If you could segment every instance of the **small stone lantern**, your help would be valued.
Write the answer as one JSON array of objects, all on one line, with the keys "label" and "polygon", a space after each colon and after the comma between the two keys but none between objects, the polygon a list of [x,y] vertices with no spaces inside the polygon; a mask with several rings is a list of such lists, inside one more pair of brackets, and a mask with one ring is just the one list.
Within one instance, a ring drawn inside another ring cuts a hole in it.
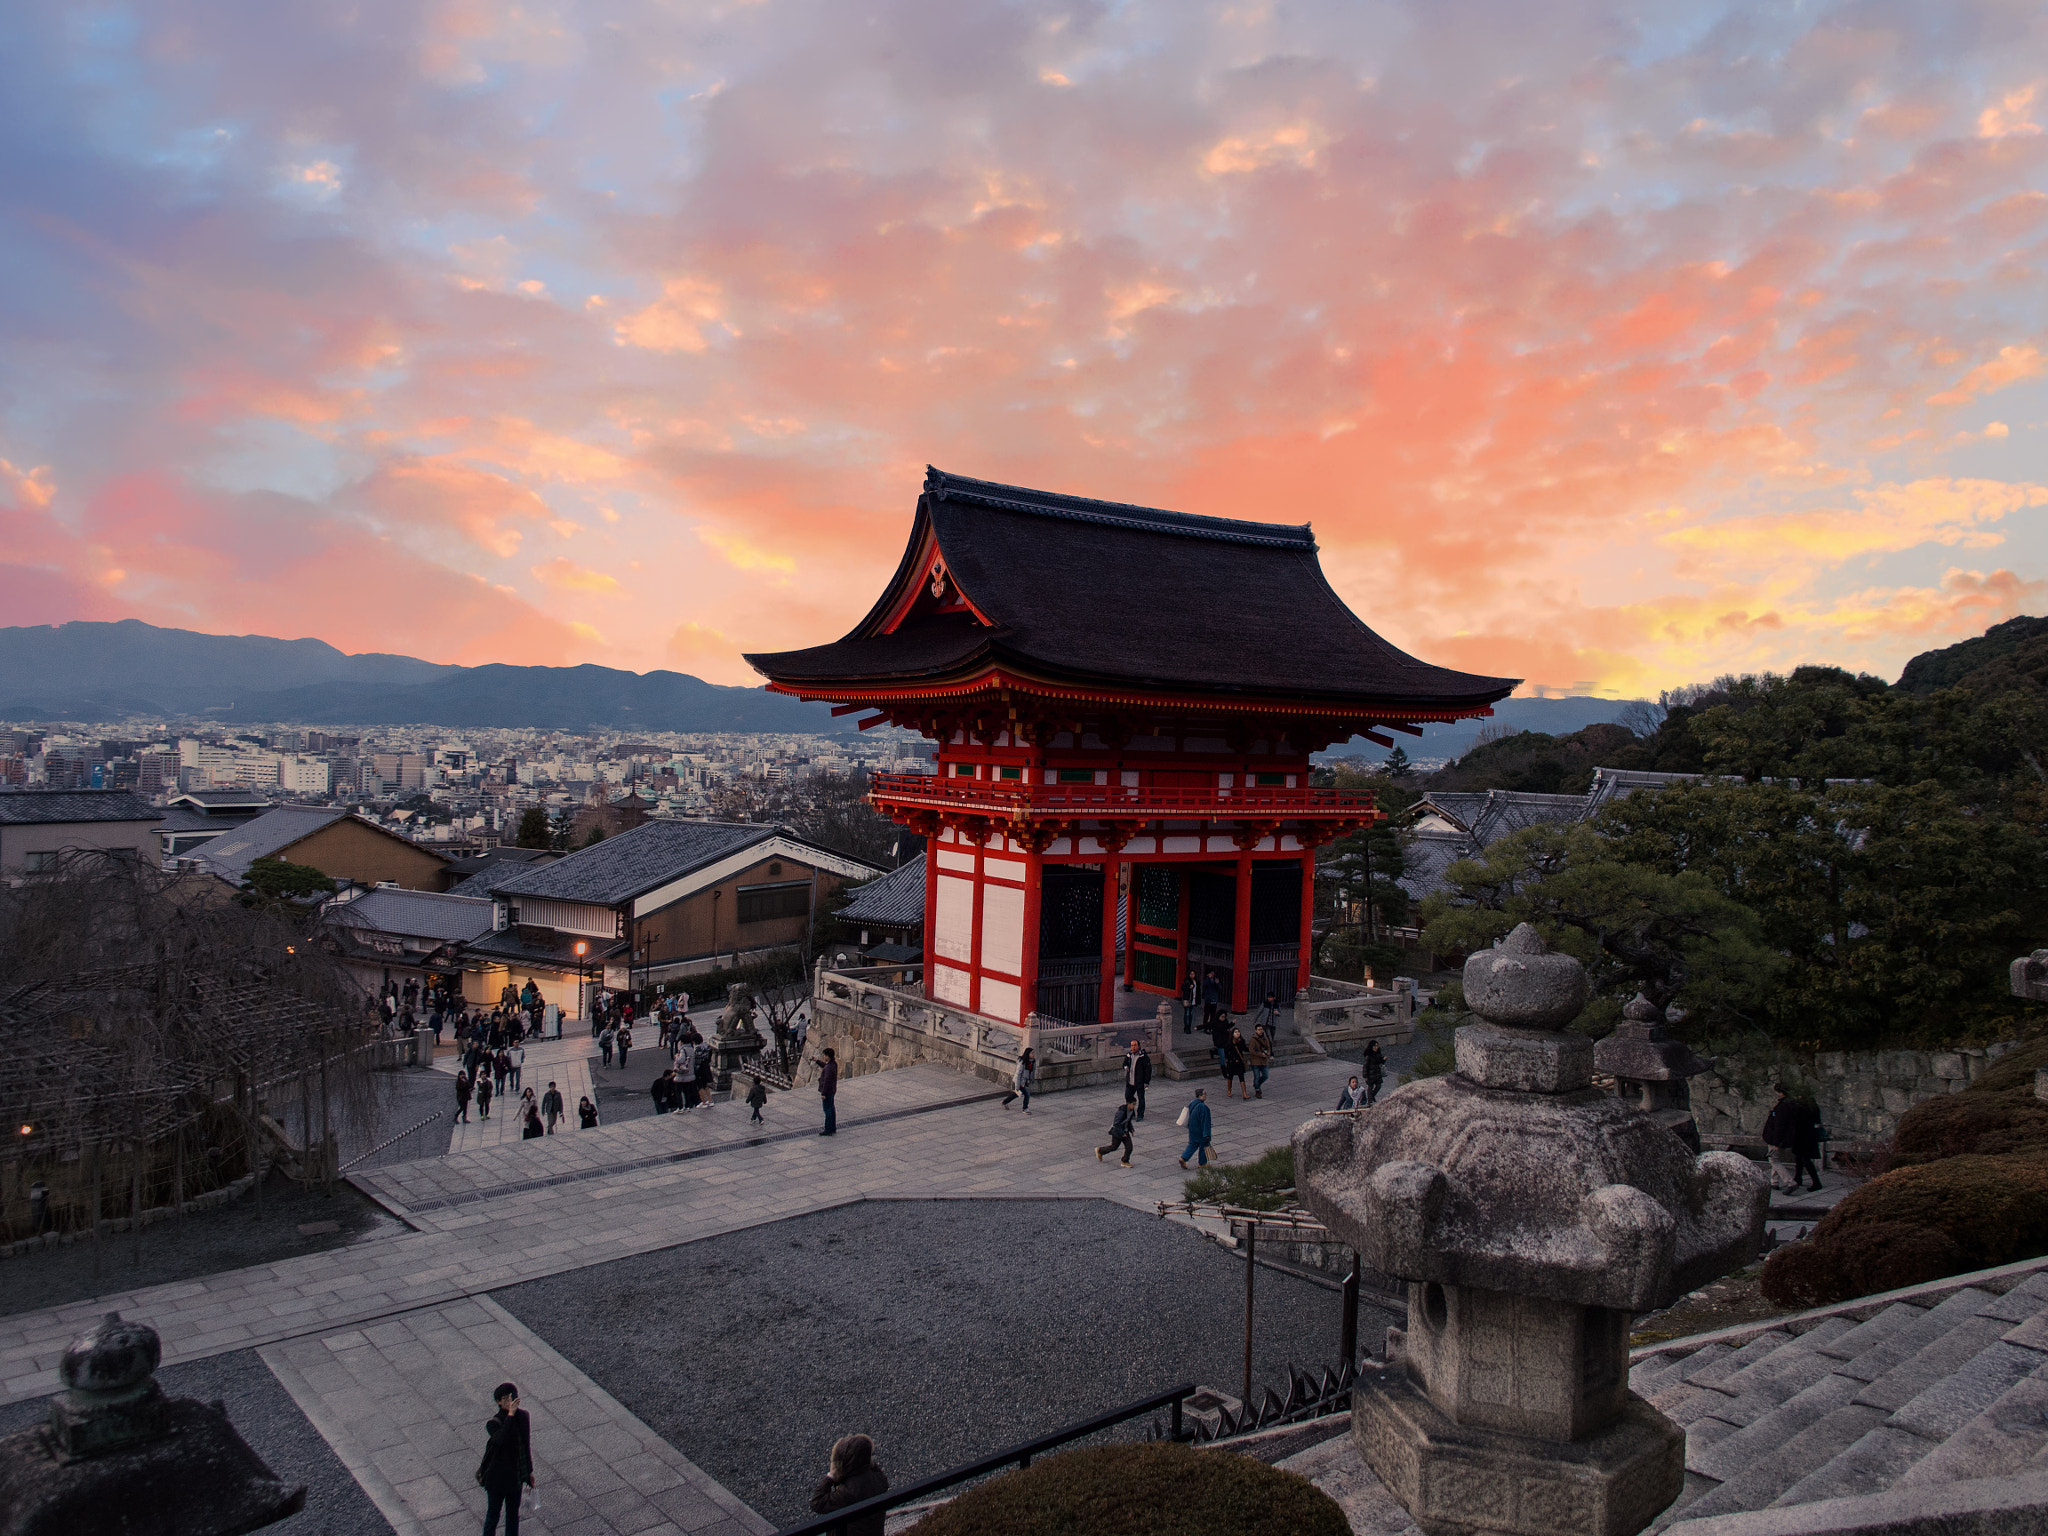
[{"label": "small stone lantern", "polygon": [[1641,993],[1623,1008],[1624,1020],[1613,1034],[1595,1043],[1594,1068],[1615,1078],[1617,1096],[1639,1108],[1697,1152],[1701,1147],[1698,1129],[1691,1112],[1688,1079],[1709,1069],[1713,1063],[1696,1055],[1685,1043],[1667,1039],[1662,1025],[1671,1016]]},{"label": "small stone lantern", "polygon": [[111,1313],[69,1345],[59,1365],[66,1390],[52,1398],[48,1425],[0,1438],[0,1536],[80,1536],[89,1532],[122,1532],[126,1536],[234,1536],[261,1528],[304,1508],[306,1489],[282,1483],[230,1425],[223,1404],[167,1397],[153,1375],[162,1354],[156,1330]]},{"label": "small stone lantern", "polygon": [[1378,1271],[1408,1280],[1409,1326],[1389,1331],[1386,1363],[1366,1368],[1353,1395],[1353,1435],[1367,1463],[1429,1536],[1633,1536],[1676,1498],[1683,1484],[1683,1431],[1627,1389],[1629,1320],[1752,1259],[1762,1239],[1767,1180],[1747,1159],[1725,1152],[1698,1158],[1640,1108],[1591,1087],[1592,1041],[1562,1031],[1588,996],[1584,969],[1523,925],[1494,949],[1471,956],[1464,971],[1465,1000],[1482,1022],[1457,1031],[1455,1074],[1406,1084],[1366,1113],[1311,1122],[1294,1136],[1297,1185],[1309,1209]]}]

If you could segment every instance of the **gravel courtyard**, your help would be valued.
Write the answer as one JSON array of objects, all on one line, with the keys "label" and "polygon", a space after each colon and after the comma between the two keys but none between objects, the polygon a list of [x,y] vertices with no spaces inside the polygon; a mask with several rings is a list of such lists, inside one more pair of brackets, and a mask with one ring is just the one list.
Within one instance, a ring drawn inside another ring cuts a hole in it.
[{"label": "gravel courtyard", "polygon": [[[1243,1261],[1191,1229],[1102,1201],[870,1201],[512,1287],[494,1298],[702,1468],[778,1526],[802,1517],[835,1437],[858,1430],[876,1438],[879,1460],[898,1485],[1188,1379],[1235,1392],[1242,1372]],[[1279,1386],[1290,1359],[1314,1370],[1337,1360],[1341,1305],[1335,1292],[1262,1266],[1256,1276],[1254,1380]],[[1363,1307],[1360,1337],[1371,1340],[1396,1319]],[[544,1433],[546,1404],[534,1403],[537,1433]]]}]

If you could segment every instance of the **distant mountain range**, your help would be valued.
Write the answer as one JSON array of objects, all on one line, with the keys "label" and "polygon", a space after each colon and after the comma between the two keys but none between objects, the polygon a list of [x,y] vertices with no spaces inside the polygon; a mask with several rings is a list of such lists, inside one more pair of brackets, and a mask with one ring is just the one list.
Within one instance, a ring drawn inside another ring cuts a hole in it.
[{"label": "distant mountain range", "polygon": [[674,671],[639,673],[589,665],[573,667],[454,666],[389,654],[349,655],[319,640],[212,635],[128,621],[0,628],[0,719],[31,722],[147,716],[200,717],[222,724],[288,722],[376,725],[410,724],[572,730],[611,728],[679,732],[829,732],[851,728],[820,705],[804,703],[754,687],[720,686]]},{"label": "distant mountain range", "polygon": [[[1447,760],[1461,757],[1474,746],[1481,731],[1538,732],[1554,736],[1567,735],[1594,724],[1614,722],[1630,701],[1577,696],[1561,698],[1510,698],[1493,705],[1493,716],[1425,726],[1420,738],[1396,734],[1396,742],[1412,760]],[[1356,756],[1366,762],[1379,762],[1390,751],[1361,740],[1332,748],[1333,756]]]}]

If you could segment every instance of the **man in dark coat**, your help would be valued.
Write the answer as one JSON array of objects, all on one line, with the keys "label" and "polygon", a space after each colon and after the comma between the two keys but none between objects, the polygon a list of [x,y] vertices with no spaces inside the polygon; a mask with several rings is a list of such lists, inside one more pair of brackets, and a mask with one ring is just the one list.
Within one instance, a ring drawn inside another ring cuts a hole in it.
[{"label": "man in dark coat", "polygon": [[1815,1164],[1820,1145],[1818,1116],[1811,1104],[1791,1098],[1783,1083],[1772,1085],[1779,1097],[1767,1117],[1761,1133],[1766,1146],[1776,1154],[1772,1159],[1772,1181],[1774,1186],[1777,1167],[1789,1162],[1795,1168],[1790,1188],[1800,1190],[1808,1173],[1812,1178],[1812,1186],[1816,1191],[1822,1186]]},{"label": "man in dark coat", "polygon": [[487,1444],[476,1477],[488,1497],[483,1536],[495,1536],[502,1509],[506,1536],[518,1536],[521,1486],[536,1487],[531,1448],[531,1426],[528,1414],[520,1407],[518,1389],[510,1382],[501,1384],[493,1394],[499,1411],[486,1424]]},{"label": "man in dark coat", "polygon": [[1152,1078],[1152,1064],[1140,1041],[1134,1038],[1124,1060],[1123,1079],[1127,1099],[1135,1098],[1135,1121],[1144,1120],[1147,1088]]},{"label": "man in dark coat", "polygon": [[[866,1435],[857,1434],[841,1438],[832,1448],[829,1474],[814,1490],[810,1506],[815,1514],[829,1514],[888,1492],[889,1482],[882,1469],[874,1463],[872,1442]],[[885,1514],[877,1511],[846,1526],[847,1536],[884,1536]]]},{"label": "man in dark coat", "polygon": [[1385,1057],[1377,1039],[1368,1041],[1363,1058],[1364,1073],[1367,1092],[1364,1102],[1368,1105],[1375,1103],[1384,1083]]},{"label": "man in dark coat", "polygon": [[831,1048],[825,1048],[818,1081],[818,1087],[821,1097],[825,1124],[820,1135],[829,1136],[836,1134],[835,1098],[839,1072],[835,1051]]}]

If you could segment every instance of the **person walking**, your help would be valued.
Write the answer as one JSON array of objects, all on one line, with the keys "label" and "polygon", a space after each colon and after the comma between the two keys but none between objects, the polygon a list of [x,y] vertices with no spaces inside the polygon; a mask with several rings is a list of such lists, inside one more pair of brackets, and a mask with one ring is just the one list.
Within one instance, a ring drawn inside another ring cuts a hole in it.
[{"label": "person walking", "polygon": [[692,1077],[699,1102],[707,1108],[711,1104],[710,1096],[714,1083],[713,1054],[711,1046],[700,1038],[692,1048]]},{"label": "person walking", "polygon": [[1792,1149],[1795,1171],[1793,1188],[1800,1188],[1804,1178],[1810,1175],[1814,1192],[1820,1190],[1823,1184],[1816,1163],[1821,1153],[1821,1124],[1816,1106],[1808,1099],[1793,1100],[1797,1110],[1793,1132]]},{"label": "person walking", "polygon": [[1035,1052],[1027,1046],[1013,1071],[1013,1088],[1001,1101],[1001,1107],[1005,1109],[1021,1094],[1023,1103],[1023,1113],[1029,1114],[1030,1095],[1032,1083],[1035,1079]]},{"label": "person walking", "polygon": [[1251,1069],[1251,1079],[1254,1097],[1263,1099],[1263,1085],[1268,1078],[1272,1056],[1273,1038],[1267,1023],[1262,1019],[1255,1027],[1247,1047],[1247,1060]]},{"label": "person walking", "polygon": [[[841,1438],[831,1449],[828,1476],[812,1491],[811,1508],[815,1514],[827,1515],[886,1493],[890,1484],[882,1469],[874,1462],[872,1440],[862,1433]],[[879,1511],[844,1526],[845,1536],[884,1536],[886,1516]]]},{"label": "person walking", "polygon": [[1183,1034],[1191,1034],[1193,1030],[1193,1022],[1195,1011],[1200,999],[1200,979],[1191,965],[1188,970],[1182,993],[1182,1024]]},{"label": "person walking", "polygon": [[750,1074],[751,1082],[745,1101],[751,1108],[750,1123],[765,1123],[761,1111],[767,1100],[767,1091],[761,1078],[757,1075]]},{"label": "person walking", "polygon": [[493,1094],[493,1081],[489,1074],[480,1073],[475,1082],[475,1097],[479,1120],[488,1122],[490,1105]]},{"label": "person walking", "polygon": [[1206,1100],[1206,1090],[1197,1088],[1193,1099],[1183,1110],[1179,1123],[1186,1126],[1188,1133],[1188,1145],[1179,1159],[1180,1166],[1187,1169],[1189,1157],[1198,1157],[1201,1166],[1206,1166],[1212,1138],[1212,1111]]},{"label": "person walking", "polygon": [[632,1044],[632,1032],[630,1022],[619,1025],[616,1041],[619,1068],[623,1071],[626,1066],[628,1053]]},{"label": "person walking", "polygon": [[835,1050],[829,1047],[822,1052],[823,1057],[818,1080],[818,1090],[821,1096],[824,1119],[824,1127],[819,1134],[823,1136],[836,1135],[835,1097],[839,1073]]},{"label": "person walking", "polygon": [[547,1134],[554,1134],[556,1126],[565,1118],[564,1101],[556,1083],[550,1080],[541,1101],[541,1110],[545,1123]]},{"label": "person walking", "polygon": [[530,1098],[524,1101],[524,1117],[521,1140],[541,1138],[547,1133],[537,1105]]},{"label": "person walking", "polygon": [[1102,1161],[1107,1153],[1122,1147],[1121,1167],[1127,1168],[1131,1166],[1134,1127],[1137,1119],[1137,1103],[1135,1093],[1127,1089],[1124,1100],[1115,1113],[1110,1127],[1108,1144],[1097,1148],[1095,1152],[1098,1162]]},{"label": "person walking", "polygon": [[537,1488],[531,1450],[531,1425],[529,1416],[521,1407],[517,1385],[502,1382],[493,1395],[498,1411],[486,1425],[486,1446],[475,1476],[488,1497],[483,1536],[495,1536],[502,1511],[506,1536],[518,1536],[521,1487]]},{"label": "person walking", "polygon": [[455,1080],[455,1090],[458,1107],[455,1123],[469,1123],[468,1113],[472,1090],[471,1080],[466,1072],[459,1070]]},{"label": "person walking", "polygon": [[508,1051],[508,1078],[514,1091],[519,1091],[522,1085],[523,1063],[526,1055],[522,1045],[514,1043]]},{"label": "person walking", "polygon": [[1221,984],[1213,969],[1206,971],[1203,985],[1204,1019],[1205,1027],[1214,1027],[1223,1003],[1223,996]]},{"label": "person walking", "polygon": [[595,1128],[599,1124],[598,1109],[587,1094],[579,1099],[578,1109],[579,1125],[581,1129]]},{"label": "person walking", "polygon": [[[1773,1090],[1778,1096],[1766,1119],[1761,1131],[1762,1139],[1768,1149],[1771,1187],[1776,1191],[1780,1171],[1792,1165],[1795,1127],[1797,1122],[1797,1107],[1782,1083],[1773,1083]],[[1793,1175],[1789,1187],[1795,1190],[1801,1188],[1801,1178]]]},{"label": "person walking", "polygon": [[1226,1098],[1236,1095],[1243,1095],[1247,1065],[1247,1046],[1240,1030],[1233,1028],[1224,1040],[1221,1055],[1221,1066],[1226,1085]]},{"label": "person walking", "polygon": [[1365,1104],[1370,1105],[1375,1102],[1383,1086],[1386,1062],[1384,1054],[1377,1039],[1368,1041],[1364,1054],[1363,1062],[1366,1091]]},{"label": "person walking", "polygon": [[1340,1112],[1365,1107],[1367,1101],[1365,1096],[1366,1090],[1362,1088],[1358,1077],[1354,1075],[1350,1078],[1346,1087],[1341,1093],[1336,1107]]},{"label": "person walking", "polygon": [[1152,1077],[1152,1064],[1139,1039],[1133,1039],[1124,1059],[1123,1078],[1126,1097],[1135,1099],[1137,1121],[1144,1120],[1147,1088]]},{"label": "person walking", "polygon": [[511,1066],[509,1049],[501,1047],[493,1058],[492,1071],[494,1094],[500,1098],[504,1095]]},{"label": "person walking", "polygon": [[608,1070],[612,1065],[612,1058],[617,1032],[607,1023],[599,1035],[603,1066]]}]

